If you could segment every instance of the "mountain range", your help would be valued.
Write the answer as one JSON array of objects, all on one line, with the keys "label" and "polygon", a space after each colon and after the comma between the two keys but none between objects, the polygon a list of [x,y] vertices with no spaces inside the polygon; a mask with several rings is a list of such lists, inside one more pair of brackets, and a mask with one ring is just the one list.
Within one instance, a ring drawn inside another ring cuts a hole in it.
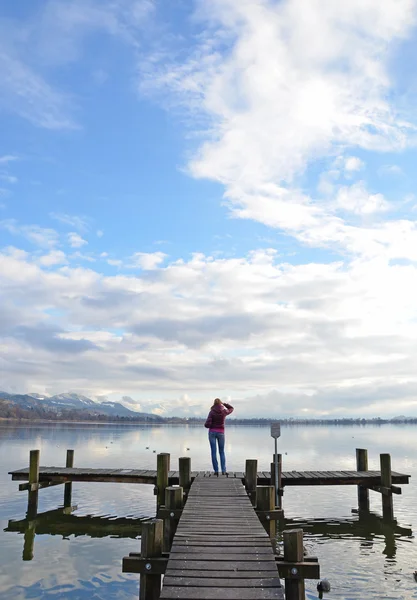
[{"label": "mountain range", "polygon": [[120,403],[106,401],[101,403],[93,400],[85,396],[73,393],[64,393],[56,395],[50,397],[36,393],[30,394],[12,394],[0,391],[0,416],[6,416],[7,409],[11,409],[16,408],[22,411],[35,413],[38,417],[40,413],[50,412],[57,416],[64,416],[69,412],[76,412],[80,414],[80,418],[97,416],[120,417],[137,420],[158,421],[163,420],[154,414],[132,411]]}]

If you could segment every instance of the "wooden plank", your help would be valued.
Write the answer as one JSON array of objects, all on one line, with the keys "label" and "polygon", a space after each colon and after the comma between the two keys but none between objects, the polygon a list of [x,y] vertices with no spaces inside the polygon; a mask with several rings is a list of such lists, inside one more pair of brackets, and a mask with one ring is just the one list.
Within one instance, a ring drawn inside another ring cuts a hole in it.
[{"label": "wooden plank", "polygon": [[186,559],[178,560],[174,557],[169,559],[169,569],[185,570],[190,569],[194,570],[221,571],[234,571],[238,572],[248,570],[253,570],[260,569],[264,571],[271,571],[276,572],[277,568],[275,561],[272,557],[269,561],[246,560],[228,561],[208,561],[188,560]]},{"label": "wooden plank", "polygon": [[282,588],[252,588],[246,589],[241,587],[231,588],[218,588],[186,587],[166,586],[164,585],[161,592],[160,598],[167,600],[181,599],[188,600],[261,600],[283,599],[283,592]]},{"label": "wooden plank", "polygon": [[208,587],[225,588],[229,587],[242,588],[256,588],[281,587],[280,579],[277,577],[265,577],[261,578],[257,577],[253,577],[241,579],[221,578],[207,578],[185,577],[169,576],[165,575],[164,580],[164,586],[181,586]]},{"label": "wooden plank", "polygon": [[213,555],[218,559],[220,555],[239,555],[251,552],[255,555],[259,555],[264,554],[270,557],[271,551],[271,543],[269,546],[254,546],[250,545],[244,546],[239,545],[237,546],[215,547],[215,546],[210,547],[183,545],[174,544],[170,551],[170,556],[181,554],[186,554],[191,557],[194,555],[200,556],[202,552],[202,548],[204,548],[203,553]]},{"label": "wooden plank", "polygon": [[[217,571],[196,570],[190,569],[170,569],[168,564],[165,574],[165,577],[169,576],[176,577],[183,577],[199,579],[203,579],[209,582],[212,580],[217,580],[219,576]],[[275,578],[277,575],[277,569],[274,571],[270,570],[254,569],[252,568],[245,571],[228,571],[221,574],[229,579],[242,580],[254,578]]]},{"label": "wooden plank", "polygon": [[[245,549],[247,553],[241,553],[235,552],[231,547],[227,556],[227,561],[252,561],[256,563],[263,562],[271,562],[271,553],[263,553],[248,552],[248,548]],[[219,563],[219,556],[215,554],[202,552],[195,553],[189,552],[175,552],[169,557],[176,561],[184,560],[189,561],[203,561]]]}]

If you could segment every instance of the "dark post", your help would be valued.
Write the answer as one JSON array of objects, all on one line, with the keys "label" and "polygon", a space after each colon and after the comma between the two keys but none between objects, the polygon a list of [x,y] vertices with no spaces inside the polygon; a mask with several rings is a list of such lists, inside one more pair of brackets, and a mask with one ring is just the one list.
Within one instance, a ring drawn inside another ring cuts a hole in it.
[{"label": "dark post", "polygon": [[381,476],[381,486],[386,489],[382,491],[382,499],[383,519],[386,520],[391,521],[394,519],[393,510],[393,499],[391,485],[392,487],[391,463],[391,459],[390,454],[380,454]]},{"label": "dark post", "polygon": [[[358,507],[360,511],[369,511],[369,489],[363,486],[357,486],[358,490]],[[363,472],[368,470],[368,454],[367,449],[360,449],[356,448],[356,455],[357,471]]]},{"label": "dark post", "polygon": [[[141,552],[141,557],[147,559],[158,558],[162,556],[163,540],[163,520],[155,519],[150,521],[146,521],[142,523]],[[140,600],[159,600],[161,585],[161,574],[140,574],[140,591],[139,596]],[[149,566],[152,566],[151,561]]]},{"label": "dark post", "polygon": [[29,484],[35,484],[36,488],[32,491],[30,487],[28,495],[28,519],[30,520],[35,517],[37,513],[38,503],[38,492],[39,476],[39,472],[40,450],[30,450],[29,477]]},{"label": "dark post", "polygon": [[25,561],[31,561],[34,556],[34,544],[36,532],[36,521],[28,521],[27,527],[24,532],[24,542],[22,560]]},{"label": "dark post", "polygon": [[189,489],[191,485],[191,457],[179,457],[179,486],[183,488],[185,494],[188,494]]},{"label": "dark post", "polygon": [[[183,487],[171,487],[167,487],[165,491],[165,509],[174,511],[183,508]],[[167,553],[170,551],[173,539],[176,531],[178,520],[173,514],[164,519],[164,549]]]},{"label": "dark post", "polygon": [[[257,486],[256,490],[257,506],[256,504],[257,511],[264,512],[273,511],[275,507],[275,490],[274,486]],[[265,516],[259,515],[261,521],[267,532],[271,538],[271,540],[275,538],[276,534],[276,523],[275,519],[268,518],[268,515]]]},{"label": "dark post", "polygon": [[[283,491],[282,484],[282,454],[278,454],[278,501],[275,507],[281,509],[282,507],[282,495]],[[273,462],[271,463],[271,467],[270,471],[271,475],[271,485],[275,486],[275,455],[273,455]]]},{"label": "dark post", "polygon": [[[303,561],[303,530],[301,529],[284,531],[283,535],[284,539],[284,560],[288,562],[299,563]],[[285,579],[285,596],[286,600],[305,600],[305,586],[304,579]]]},{"label": "dark post", "polygon": [[165,490],[168,486],[168,476],[170,465],[170,453],[161,453],[157,455],[157,508],[163,505],[165,501]]},{"label": "dark post", "polygon": [[[69,483],[65,483],[64,490],[64,507],[70,507],[72,500],[72,482],[67,482]],[[72,468],[74,465],[74,449],[67,449],[66,462],[66,468]]]},{"label": "dark post", "polygon": [[253,506],[256,506],[256,498],[257,476],[257,459],[247,459],[245,469],[245,487],[248,494],[251,500]]}]

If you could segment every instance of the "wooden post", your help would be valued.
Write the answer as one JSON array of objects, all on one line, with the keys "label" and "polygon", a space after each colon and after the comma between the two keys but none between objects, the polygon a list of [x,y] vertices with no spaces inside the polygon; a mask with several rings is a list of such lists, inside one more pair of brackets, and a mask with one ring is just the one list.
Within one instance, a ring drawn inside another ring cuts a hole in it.
[{"label": "wooden post", "polygon": [[[150,521],[146,521],[142,523],[141,552],[141,557],[147,559],[158,558],[162,556],[163,544],[163,521],[159,519],[155,519]],[[139,596],[140,600],[159,600],[161,585],[161,574],[151,574],[152,564],[150,560],[150,573],[140,574],[140,591]]]},{"label": "wooden post", "polygon": [[[358,507],[359,511],[369,511],[369,489],[363,486],[357,486],[358,496]],[[363,472],[368,470],[368,454],[367,449],[360,449],[356,448],[356,455],[357,471]]]},{"label": "wooden post", "polygon": [[157,455],[157,508],[163,505],[165,501],[165,491],[168,486],[168,476],[170,465],[170,453],[161,453]]},{"label": "wooden post", "polygon": [[[29,477],[29,484],[39,484],[39,472],[40,450],[30,450]],[[37,513],[38,503],[38,487],[34,490],[29,489],[28,498],[28,519],[31,520],[36,517]]]},{"label": "wooden post", "polygon": [[[73,483],[69,482],[64,484],[64,507],[67,507],[71,506],[72,500],[72,484]],[[72,468],[74,465],[74,449],[67,449],[66,462],[66,468]]]},{"label": "wooden post", "polygon": [[179,486],[183,488],[185,495],[187,495],[191,484],[191,457],[179,457]]},{"label": "wooden post", "polygon": [[[262,512],[267,511],[273,511],[275,507],[275,490],[274,486],[257,486],[256,491],[257,504],[256,506],[257,510]],[[275,519],[268,518],[268,516],[264,518],[262,515],[259,515],[262,523],[265,528],[271,539],[271,540],[275,539],[276,533],[276,523]]]},{"label": "wooden post", "polygon": [[[168,510],[177,510],[183,507],[183,487],[175,487],[167,487],[165,491],[165,508]],[[172,543],[177,527],[178,519],[174,518],[174,513],[171,515],[164,519],[164,551],[169,552],[171,548]]]},{"label": "wooden post", "polygon": [[[283,531],[284,545],[284,560],[288,562],[303,562],[303,529],[294,529],[294,530]],[[286,600],[305,600],[305,586],[304,579],[285,579],[285,596]]]},{"label": "wooden post", "polygon": [[31,561],[34,556],[34,544],[36,532],[36,521],[29,521],[27,526],[24,532],[24,542],[22,560],[25,561]]},{"label": "wooden post", "polygon": [[245,467],[245,487],[248,494],[251,500],[253,506],[256,506],[256,498],[257,476],[257,459],[247,459]]},{"label": "wooden post", "polygon": [[382,497],[382,501],[383,519],[386,520],[391,521],[394,519],[393,510],[393,499],[391,487],[392,486],[391,463],[391,459],[390,454],[380,454],[381,478],[381,486],[387,490],[383,490]]},{"label": "wooden post", "polygon": [[[278,503],[275,507],[281,509],[282,507],[282,496],[283,492],[282,483],[282,454],[278,454]],[[271,477],[271,485],[275,486],[275,455],[273,455],[270,471]]]}]

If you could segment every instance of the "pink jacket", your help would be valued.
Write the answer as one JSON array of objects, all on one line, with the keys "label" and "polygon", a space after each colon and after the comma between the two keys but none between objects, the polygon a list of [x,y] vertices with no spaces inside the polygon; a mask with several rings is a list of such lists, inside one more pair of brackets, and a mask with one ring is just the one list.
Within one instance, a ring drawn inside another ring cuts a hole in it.
[{"label": "pink jacket", "polygon": [[214,405],[211,409],[208,415],[207,419],[204,426],[210,430],[215,430],[219,432],[224,432],[224,425],[226,416],[232,413],[234,409],[231,405],[225,403],[222,405]]}]

